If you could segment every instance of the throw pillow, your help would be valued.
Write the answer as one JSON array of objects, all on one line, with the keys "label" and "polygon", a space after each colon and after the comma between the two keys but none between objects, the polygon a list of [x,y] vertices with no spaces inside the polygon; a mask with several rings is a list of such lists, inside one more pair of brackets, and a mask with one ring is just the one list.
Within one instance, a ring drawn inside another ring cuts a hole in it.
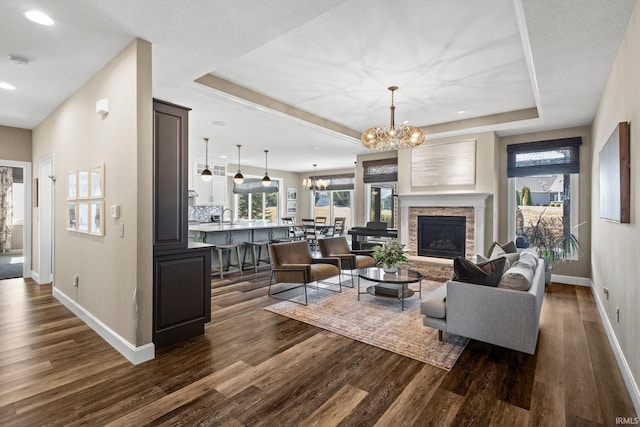
[{"label": "throw pillow", "polygon": [[517,253],[518,251],[514,241],[511,241],[507,243],[502,245],[501,244],[502,249],[507,253]]},{"label": "throw pillow", "polygon": [[502,255],[507,254],[497,242],[494,242],[488,253],[488,255],[490,259],[494,259]]},{"label": "throw pillow", "polygon": [[526,291],[530,288],[532,280],[534,275],[534,271],[529,264],[519,261],[505,272],[499,282],[498,287],[515,290]]},{"label": "throw pillow", "polygon": [[[504,244],[494,241],[489,248],[487,252],[489,258],[495,258],[501,254],[506,253],[517,253],[518,251],[514,242],[512,241]],[[501,248],[494,254],[497,247]]]},{"label": "throw pillow", "polygon": [[484,263],[476,264],[462,257],[458,257],[454,259],[454,269],[453,280],[463,282],[494,287],[497,286],[504,271],[504,266],[507,259],[500,257]]}]

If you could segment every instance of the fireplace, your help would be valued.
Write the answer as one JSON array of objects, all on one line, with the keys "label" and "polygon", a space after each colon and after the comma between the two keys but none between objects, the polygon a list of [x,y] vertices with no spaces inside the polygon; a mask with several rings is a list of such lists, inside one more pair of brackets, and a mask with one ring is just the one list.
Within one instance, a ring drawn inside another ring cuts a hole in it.
[{"label": "fireplace", "polygon": [[417,255],[424,256],[452,259],[458,257],[465,257],[466,237],[466,216],[418,216],[417,227]]}]

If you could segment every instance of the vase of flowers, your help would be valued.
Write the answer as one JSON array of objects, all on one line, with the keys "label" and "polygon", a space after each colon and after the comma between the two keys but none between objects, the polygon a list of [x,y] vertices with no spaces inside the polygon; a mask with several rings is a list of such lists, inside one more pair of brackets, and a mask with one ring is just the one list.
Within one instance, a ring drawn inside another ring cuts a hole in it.
[{"label": "vase of flowers", "polygon": [[405,262],[408,260],[404,249],[404,246],[395,241],[388,241],[381,246],[377,246],[373,248],[372,256],[376,259],[378,265],[382,265],[384,271],[388,273],[396,273],[398,270],[398,262]]}]

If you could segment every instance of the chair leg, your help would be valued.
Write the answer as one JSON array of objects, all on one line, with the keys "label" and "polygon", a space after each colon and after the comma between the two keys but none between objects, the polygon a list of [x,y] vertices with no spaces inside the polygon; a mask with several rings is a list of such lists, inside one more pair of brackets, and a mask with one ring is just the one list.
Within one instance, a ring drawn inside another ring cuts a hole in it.
[{"label": "chair leg", "polygon": [[269,284],[268,292],[268,296],[271,296],[271,289],[273,282],[274,275],[274,271],[272,269]]},{"label": "chair leg", "polygon": [[438,330],[438,337],[439,341],[443,341],[443,332],[442,330]]}]

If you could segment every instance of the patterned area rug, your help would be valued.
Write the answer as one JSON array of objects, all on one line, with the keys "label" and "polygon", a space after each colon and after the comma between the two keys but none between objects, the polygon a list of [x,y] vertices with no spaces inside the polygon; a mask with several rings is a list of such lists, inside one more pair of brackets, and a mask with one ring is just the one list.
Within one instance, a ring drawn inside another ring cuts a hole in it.
[{"label": "patterned area rug", "polygon": [[[412,297],[405,299],[405,306],[402,312],[399,299],[378,297],[367,294],[360,295],[360,301],[357,300],[357,283],[355,289],[342,286],[342,293],[336,293],[322,288],[318,290],[308,286],[308,307],[289,301],[281,301],[264,309],[350,338],[362,342],[447,370],[451,369],[466,346],[468,339],[450,334],[444,334],[444,341],[439,341],[437,330],[424,326],[419,310],[420,298],[417,293]],[[305,302],[302,288],[281,294],[278,296]],[[442,282],[423,280],[422,285],[423,297],[430,291],[442,285]],[[413,284],[410,288],[417,290],[419,284]],[[336,290],[337,286],[320,285]],[[364,281],[361,285],[363,293],[366,285]]]}]

